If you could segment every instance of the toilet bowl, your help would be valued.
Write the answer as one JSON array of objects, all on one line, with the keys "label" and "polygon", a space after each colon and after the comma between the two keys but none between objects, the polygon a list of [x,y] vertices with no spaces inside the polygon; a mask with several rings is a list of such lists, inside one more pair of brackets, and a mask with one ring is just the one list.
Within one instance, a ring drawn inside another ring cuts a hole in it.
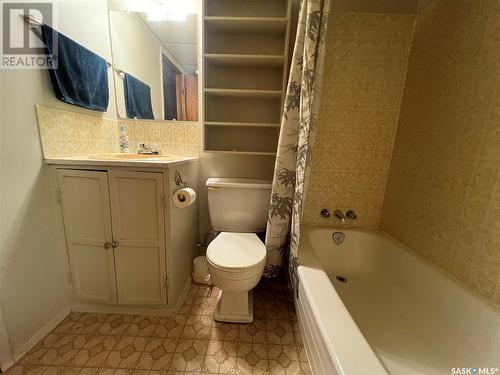
[{"label": "toilet bowl", "polygon": [[213,229],[221,232],[209,245],[207,251],[207,261],[212,282],[220,289],[214,318],[218,321],[238,323],[249,323],[253,321],[253,307],[251,290],[257,285],[263,274],[267,255],[265,246],[256,234],[264,230],[266,225],[271,186],[270,181],[238,179],[217,178],[207,180],[209,208]]},{"label": "toilet bowl", "polygon": [[211,278],[214,284],[221,289],[217,306],[214,317],[217,321],[223,321],[241,323],[248,323],[253,321],[253,305],[250,290],[254,288],[262,277],[266,259],[266,248],[255,233],[238,233],[222,232],[209,246],[207,250],[207,259]]}]

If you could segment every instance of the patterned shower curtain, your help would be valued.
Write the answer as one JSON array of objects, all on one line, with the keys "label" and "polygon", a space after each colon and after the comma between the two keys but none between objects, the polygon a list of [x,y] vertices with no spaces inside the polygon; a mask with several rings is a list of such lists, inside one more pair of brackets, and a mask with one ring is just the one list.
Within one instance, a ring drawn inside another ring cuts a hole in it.
[{"label": "patterned shower curtain", "polygon": [[272,187],[271,200],[266,234],[267,262],[264,273],[265,277],[277,277],[283,269],[290,265],[290,274],[294,282],[298,247],[308,165],[318,112],[320,87],[324,56],[325,40],[329,6],[329,0],[302,0],[301,3],[297,33],[281,123],[281,127]]}]

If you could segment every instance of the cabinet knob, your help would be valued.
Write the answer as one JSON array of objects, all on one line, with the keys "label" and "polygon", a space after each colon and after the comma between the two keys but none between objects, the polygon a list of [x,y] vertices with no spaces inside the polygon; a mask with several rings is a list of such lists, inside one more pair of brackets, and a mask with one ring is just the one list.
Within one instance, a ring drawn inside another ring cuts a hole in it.
[{"label": "cabinet knob", "polygon": [[119,242],[117,241],[112,241],[111,244],[113,247],[114,248],[118,247],[119,246]]},{"label": "cabinet knob", "polygon": [[109,242],[105,242],[104,244],[104,248],[107,249],[109,249],[111,247],[111,243]]}]

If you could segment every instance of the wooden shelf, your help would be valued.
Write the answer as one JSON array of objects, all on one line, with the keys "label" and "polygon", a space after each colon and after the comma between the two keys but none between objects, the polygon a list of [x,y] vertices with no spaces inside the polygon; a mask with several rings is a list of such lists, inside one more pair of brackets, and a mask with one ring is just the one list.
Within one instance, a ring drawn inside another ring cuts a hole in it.
[{"label": "wooden shelf", "polygon": [[282,35],[286,31],[288,19],[284,17],[231,17],[209,16],[205,16],[205,22],[207,31],[211,34],[223,34],[223,33],[236,35],[241,34],[261,35],[278,34]]},{"label": "wooden shelf", "polygon": [[207,61],[222,65],[239,66],[280,66],[280,67],[284,65],[285,57],[284,55],[257,55],[235,54],[204,54],[204,56]]},{"label": "wooden shelf", "polygon": [[254,17],[281,17],[287,15],[287,0],[281,0],[252,1],[244,0],[207,0],[205,4],[205,14],[208,16],[231,16]]},{"label": "wooden shelf", "polygon": [[204,152],[207,153],[212,153],[229,154],[248,155],[252,155],[275,156],[277,152],[263,152],[245,151],[225,150],[213,150],[205,149]]},{"label": "wooden shelf", "polygon": [[210,95],[204,94],[205,108],[205,113],[204,122],[233,122],[237,123],[241,122],[252,123],[276,123],[280,122],[281,116],[281,97],[244,96],[226,95]]},{"label": "wooden shelf", "polygon": [[278,123],[258,123],[236,122],[205,122],[205,125],[209,126],[213,126],[234,127],[261,127],[276,128],[280,128],[280,124]]},{"label": "wooden shelf", "polygon": [[285,36],[281,34],[235,33],[236,32],[219,33],[211,33],[206,30],[205,37],[205,52],[209,54],[237,54],[260,55],[267,56],[280,55],[284,55],[285,50],[283,42]]},{"label": "wooden shelf", "polygon": [[208,153],[234,155],[254,155],[275,156],[280,134],[280,122],[288,71],[287,67],[292,5],[290,0],[204,0],[204,10],[203,23],[205,31],[203,48],[204,70],[203,89],[204,111],[203,123],[204,129],[204,152]]},{"label": "wooden shelf", "polygon": [[283,67],[269,66],[223,66],[211,63],[207,63],[205,69],[205,88],[212,88],[242,89],[249,90],[283,90]]},{"label": "wooden shelf", "polygon": [[269,154],[276,153],[280,129],[276,127],[261,127],[207,126],[205,134],[205,149],[209,150],[238,152],[259,153]]},{"label": "wooden shelf", "polygon": [[244,97],[254,97],[260,98],[258,97],[267,98],[280,98],[282,94],[282,90],[260,90],[238,89],[231,89],[209,88],[205,88],[204,91],[206,94],[216,96]]}]

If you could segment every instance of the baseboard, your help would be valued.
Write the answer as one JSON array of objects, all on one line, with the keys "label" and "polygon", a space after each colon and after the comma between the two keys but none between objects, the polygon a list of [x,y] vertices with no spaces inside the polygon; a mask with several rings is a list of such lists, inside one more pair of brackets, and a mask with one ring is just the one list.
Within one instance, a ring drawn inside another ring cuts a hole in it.
[{"label": "baseboard", "polygon": [[0,373],[6,372],[7,370],[13,366],[14,366],[14,360],[12,359],[5,359],[0,362]]},{"label": "baseboard", "polygon": [[191,279],[189,278],[174,309],[168,308],[142,308],[132,307],[110,306],[87,304],[75,304],[70,307],[66,307],[51,320],[40,329],[17,350],[13,354],[13,360],[7,360],[2,363],[2,372],[10,367],[27,353],[43,338],[50,332],[63,320],[68,316],[71,311],[84,312],[107,313],[130,314],[171,317],[175,315],[176,311],[179,311],[183,303],[189,292],[191,285]]},{"label": "baseboard", "polygon": [[70,307],[67,307],[62,310],[51,320],[40,329],[17,350],[13,354],[11,359],[6,359],[2,361],[2,366],[1,371],[5,371],[32,349],[35,345],[49,333],[63,320],[69,315],[71,311],[82,312],[107,313],[130,314],[171,317],[175,315],[176,312],[180,310],[189,292],[192,283],[189,277],[180,296],[174,309],[168,308],[141,308],[133,307],[111,306],[88,304],[74,304]]},{"label": "baseboard", "polygon": [[71,306],[71,310],[76,312],[93,313],[120,314],[140,315],[144,315],[166,317],[170,317],[175,315],[175,311],[171,308],[163,308],[165,307],[157,308],[149,308],[133,307],[104,305],[90,304],[80,303],[76,303]]},{"label": "baseboard", "polygon": [[7,331],[1,307],[0,305],[0,372],[4,371],[4,372],[14,364],[14,360],[12,355],[10,343],[8,338]]},{"label": "baseboard", "polygon": [[189,277],[181,294],[175,306],[175,313],[177,313],[181,308],[188,294],[191,287],[192,283],[191,277]]},{"label": "baseboard", "polygon": [[63,320],[68,316],[71,311],[68,306],[61,311],[51,320],[40,329],[29,339],[17,350],[13,354],[14,361],[16,362],[32,349],[36,344],[50,332]]},{"label": "baseboard", "polygon": [[5,373],[9,368],[13,366],[15,362],[14,361],[12,357],[8,358],[10,359],[0,359],[0,373]]},{"label": "baseboard", "polygon": [[179,299],[174,307],[167,307],[165,306],[156,308],[154,307],[139,307],[127,306],[105,305],[76,302],[71,306],[71,311],[90,313],[124,314],[143,315],[166,317],[173,317],[180,309],[189,292],[191,285],[191,278],[188,279]]}]

